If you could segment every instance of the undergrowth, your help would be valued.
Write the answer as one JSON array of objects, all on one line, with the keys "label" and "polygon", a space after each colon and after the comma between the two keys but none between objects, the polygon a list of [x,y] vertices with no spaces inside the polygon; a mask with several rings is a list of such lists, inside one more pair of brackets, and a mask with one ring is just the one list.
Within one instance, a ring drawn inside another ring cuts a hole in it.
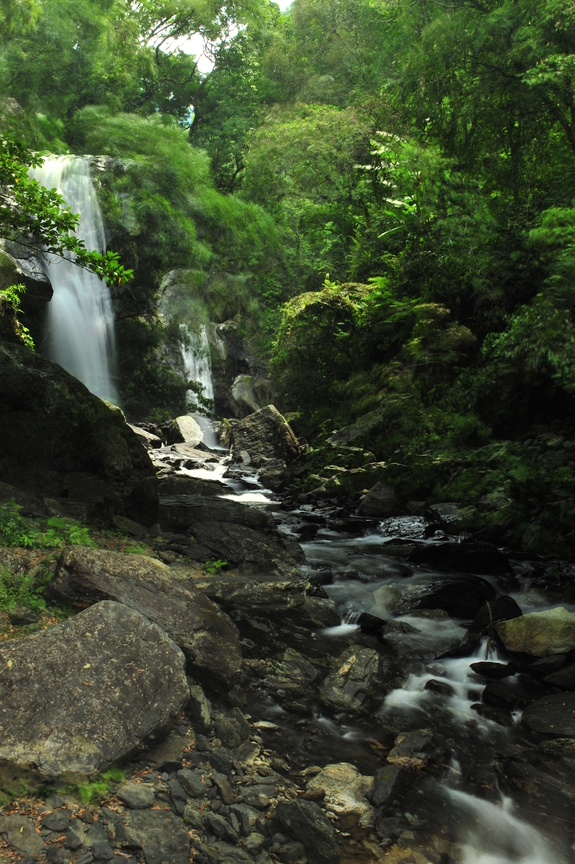
[{"label": "undergrowth", "polygon": [[65,545],[78,545],[96,547],[90,535],[88,528],[71,519],[64,517],[55,516],[44,520],[35,520],[25,517],[21,513],[21,507],[12,500],[0,505],[0,544],[9,547],[38,548],[59,548]]}]

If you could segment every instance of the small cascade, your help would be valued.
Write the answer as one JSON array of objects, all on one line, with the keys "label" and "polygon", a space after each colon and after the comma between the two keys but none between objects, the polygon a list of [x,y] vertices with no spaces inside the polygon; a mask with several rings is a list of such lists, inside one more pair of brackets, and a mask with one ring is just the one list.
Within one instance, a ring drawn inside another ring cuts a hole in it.
[{"label": "small cascade", "polygon": [[[185,324],[180,324],[182,358],[187,379],[201,386],[201,393],[204,399],[209,400],[213,403],[214,395],[210,349],[207,332],[207,328],[204,324],[196,331],[192,330]],[[205,408],[193,391],[188,391],[187,398],[188,412],[192,413]]]},{"label": "small cascade", "polygon": [[[92,393],[115,404],[119,403],[117,391],[112,378],[115,351],[114,324],[109,287],[93,273],[55,255],[45,255],[44,269],[54,291],[48,310],[46,354],[85,384]],[[62,156],[47,158],[41,166],[30,171],[31,176],[48,189],[57,189],[72,212],[81,215],[76,234],[89,250],[106,251],[103,222],[96,194],[90,175],[88,157]]]}]

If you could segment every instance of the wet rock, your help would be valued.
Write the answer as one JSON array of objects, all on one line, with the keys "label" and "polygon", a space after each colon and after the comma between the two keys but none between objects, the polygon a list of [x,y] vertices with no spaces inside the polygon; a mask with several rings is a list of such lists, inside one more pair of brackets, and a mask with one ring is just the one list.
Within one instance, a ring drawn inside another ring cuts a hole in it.
[{"label": "wet rock", "polygon": [[501,621],[505,621],[519,618],[522,614],[522,610],[513,598],[507,595],[499,596],[495,601],[489,601],[482,606],[475,617],[469,629],[470,633],[478,634],[489,630],[495,624]]},{"label": "wet rock", "polygon": [[541,679],[558,671],[566,666],[568,662],[566,655],[549,655],[551,656],[541,658],[532,663],[529,669],[530,674],[537,679]]},{"label": "wet rock", "polygon": [[543,679],[544,683],[562,690],[567,690],[571,691],[575,690],[575,665],[570,665],[570,666],[555,672],[549,675]]},{"label": "wet rock", "polygon": [[381,631],[387,622],[385,619],[375,616],[365,612],[362,612],[358,619],[358,623],[362,632],[372,635],[376,635]]},{"label": "wet rock", "polygon": [[360,713],[371,710],[394,685],[390,680],[390,661],[382,656],[375,650],[358,646],[351,646],[343,651],[333,664],[330,672],[322,684],[320,690],[320,699],[326,705],[336,710],[349,710]]},{"label": "wet rock", "polygon": [[448,576],[432,575],[415,577],[407,581],[391,583],[382,586],[374,591],[374,599],[375,605],[371,613],[385,617],[391,612],[395,615],[406,615],[415,610],[424,609],[441,609],[453,617],[463,619],[472,619],[485,602],[495,600],[495,591],[489,582],[475,575],[457,576]]},{"label": "wet rock", "polygon": [[155,471],[143,445],[126,423],[122,412],[90,393],[84,385],[55,363],[23,346],[0,342],[0,438],[2,445],[0,480],[13,485],[39,498],[53,500],[62,514],[108,520],[115,514],[124,515],[145,526],[157,523],[158,499]]},{"label": "wet rock", "polygon": [[504,708],[487,705],[483,703],[475,703],[470,706],[472,710],[484,718],[500,725],[510,727],[514,723],[510,712]]},{"label": "wet rock", "polygon": [[525,704],[524,700],[518,690],[499,681],[489,681],[482,694],[482,700],[485,704],[493,707],[502,708],[508,711],[512,711],[521,704]]},{"label": "wet rock", "polygon": [[151,558],[80,547],[69,547],[62,552],[51,588],[52,595],[68,601],[89,603],[107,598],[117,601],[141,613],[158,625],[182,648],[197,666],[228,682],[232,681],[240,668],[242,660],[238,631],[234,623],[203,594],[194,589],[193,584],[163,564]]},{"label": "wet rock", "polygon": [[315,666],[306,659],[303,655],[292,648],[288,648],[278,660],[268,663],[265,677],[263,681],[266,688],[275,692],[282,689],[288,697],[304,696],[309,690],[309,686],[317,679],[318,672]]},{"label": "wet rock", "polygon": [[357,823],[362,827],[367,827],[372,824],[374,816],[373,809],[368,800],[374,784],[374,778],[362,775],[354,765],[347,763],[338,763],[325,766],[319,773],[308,781],[307,790],[323,790],[325,794],[325,802],[327,809],[340,817],[340,825],[347,830]]},{"label": "wet rock", "polygon": [[201,686],[194,684],[190,684],[190,698],[185,710],[187,715],[191,721],[195,731],[204,734],[209,734],[212,726],[212,707],[211,703],[207,698]]},{"label": "wet rock", "polygon": [[149,735],[163,728],[188,700],[184,655],[162,630],[138,613],[118,603],[102,602],[63,623],[29,637],[2,643],[0,650],[0,666],[4,671],[0,681],[0,701],[5,712],[0,712],[0,761],[24,768],[34,767],[45,778],[86,776],[102,770],[134,749]]},{"label": "wet rock", "polygon": [[395,494],[395,489],[387,483],[381,481],[376,483],[362,499],[355,512],[359,515],[373,517],[384,517],[392,514],[396,512],[401,505]]},{"label": "wet rock", "polygon": [[35,855],[41,852],[44,848],[44,842],[40,836],[36,831],[34,826],[31,821],[22,816],[16,815],[0,815],[0,834],[6,841],[11,846],[19,852],[28,855]]},{"label": "wet rock", "polygon": [[218,814],[208,812],[204,818],[204,824],[209,829],[212,834],[221,839],[234,843],[238,841],[239,837],[237,833],[226,819],[222,816]]},{"label": "wet rock", "polygon": [[[203,522],[193,525],[193,534],[197,542],[208,549],[212,555],[226,561],[230,565],[241,569],[242,573],[268,573],[275,568],[294,567],[296,563],[280,537],[272,533],[265,533],[247,526],[230,522]],[[242,505],[238,505],[246,510],[250,509]]]},{"label": "wet rock", "polygon": [[575,738],[575,693],[568,692],[550,695],[536,701],[527,707],[523,713],[522,718],[523,724],[533,732],[544,734],[558,738]]},{"label": "wet rock", "polygon": [[445,618],[436,617],[428,620],[422,617],[411,617],[407,620],[395,620],[387,622],[381,632],[380,638],[382,642],[392,647],[401,657],[413,659],[430,660],[440,657],[453,649],[460,644],[466,633],[464,629],[454,624],[444,612]]},{"label": "wet rock", "polygon": [[[320,598],[307,598],[307,583],[294,571],[289,571],[286,578],[279,573],[271,573],[269,571],[259,576],[240,576],[238,572],[219,572],[215,574],[192,574],[195,586],[213,600],[227,609],[233,610],[235,614],[240,612],[250,618],[258,614],[285,613],[292,610],[301,615],[302,621],[309,617],[306,610],[308,599],[314,600]],[[335,610],[335,605],[325,600],[329,608]]]},{"label": "wet rock", "polygon": [[440,528],[448,534],[457,535],[465,531],[469,531],[474,529],[478,511],[477,508],[471,506],[465,507],[453,502],[445,502],[440,504],[436,504],[429,507],[425,515],[432,524]]},{"label": "wet rock", "polygon": [[316,803],[299,800],[278,803],[275,815],[275,822],[279,829],[290,837],[303,844],[308,860],[318,864],[338,864],[339,856],[335,839],[334,828],[321,809]]},{"label": "wet rock", "polygon": [[129,808],[133,810],[147,809],[153,805],[155,800],[155,796],[152,789],[143,784],[133,783],[127,783],[120,787],[116,793],[116,797],[125,804]]},{"label": "wet rock", "polygon": [[233,454],[243,451],[248,453],[254,466],[258,468],[263,459],[280,459],[288,464],[300,454],[300,446],[296,437],[287,422],[272,404],[252,414],[233,426]]},{"label": "wet rock", "polygon": [[286,462],[280,459],[262,459],[259,475],[259,480],[263,487],[275,491],[281,489],[285,484],[287,477],[287,469]]},{"label": "wet rock", "polygon": [[424,690],[436,693],[444,697],[449,697],[454,696],[455,692],[452,686],[446,682],[434,679],[431,679],[425,683]]},{"label": "wet rock", "polygon": [[375,827],[376,833],[380,841],[381,846],[385,849],[392,845],[398,837],[402,827],[401,818],[394,816],[385,816],[385,809],[376,817]]},{"label": "wet rock", "polygon": [[398,765],[389,764],[378,769],[374,777],[373,785],[367,796],[370,802],[376,807],[380,807],[384,809],[390,807],[397,798],[405,793],[411,784],[413,776],[410,771]]},{"label": "wet rock", "polygon": [[230,488],[218,479],[206,479],[198,477],[181,474],[174,474],[162,475],[160,474],[158,478],[158,489],[161,497],[180,496],[188,497],[201,496],[202,498],[219,496],[230,493]]},{"label": "wet rock", "polygon": [[397,737],[394,748],[392,749],[387,758],[388,762],[401,768],[406,768],[419,769],[425,767],[432,755],[434,748],[434,739],[432,733],[427,730],[417,730],[407,733],[403,733]]},{"label": "wet rock", "polygon": [[515,575],[507,557],[494,546],[487,543],[455,543],[451,542],[426,545],[414,549],[410,554],[408,559],[412,564],[425,565],[445,573],[454,573],[488,575]]},{"label": "wet rock", "polygon": [[130,827],[142,845],[146,864],[188,864],[190,855],[190,838],[187,830],[181,819],[177,818],[173,813],[166,811],[134,811],[131,815]]},{"label": "wet rock", "polygon": [[516,665],[512,663],[501,663],[485,661],[481,661],[469,665],[473,672],[482,677],[492,679],[499,679],[508,677],[516,673],[518,669]]},{"label": "wet rock", "polygon": [[563,607],[558,607],[541,612],[530,613],[514,620],[499,623],[496,628],[498,634],[505,648],[510,651],[526,653],[538,657],[566,653],[575,647],[575,615]]},{"label": "wet rock", "polygon": [[273,529],[275,525],[272,515],[256,508],[248,507],[237,501],[220,498],[210,495],[203,497],[197,494],[190,495],[186,494],[170,495],[160,494],[159,522],[163,531],[190,533],[200,542],[205,542],[197,535],[198,523],[232,523],[239,526],[245,526],[254,530]]}]

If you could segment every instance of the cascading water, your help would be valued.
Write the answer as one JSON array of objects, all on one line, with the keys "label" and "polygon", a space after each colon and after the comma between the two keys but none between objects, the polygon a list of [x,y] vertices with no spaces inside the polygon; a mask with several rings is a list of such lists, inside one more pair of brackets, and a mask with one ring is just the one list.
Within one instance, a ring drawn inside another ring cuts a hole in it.
[{"label": "cascading water", "polygon": [[[214,396],[210,349],[206,326],[202,325],[198,331],[193,331],[185,324],[180,324],[182,360],[188,380],[200,385],[202,398],[213,402]],[[201,405],[194,391],[188,391],[187,398],[187,403],[190,413],[196,412]]]},{"label": "cascading water", "polygon": [[[53,255],[45,255],[44,268],[54,292],[48,311],[46,354],[81,381],[97,396],[117,405],[118,397],[112,377],[115,350],[114,325],[109,287],[94,274],[68,261]],[[76,234],[89,250],[105,251],[105,240],[103,222],[94,187],[91,181],[88,158],[75,156],[47,158],[41,166],[29,172],[44,187],[57,189],[72,212],[81,215]]]}]

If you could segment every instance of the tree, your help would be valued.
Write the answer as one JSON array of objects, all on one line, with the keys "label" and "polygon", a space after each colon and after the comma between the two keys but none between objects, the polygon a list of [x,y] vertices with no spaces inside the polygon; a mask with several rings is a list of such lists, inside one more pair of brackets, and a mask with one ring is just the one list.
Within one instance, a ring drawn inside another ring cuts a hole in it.
[{"label": "tree", "polygon": [[84,242],[73,234],[80,218],[69,210],[60,194],[39,185],[37,181],[28,177],[28,168],[42,164],[43,157],[28,150],[22,143],[4,138],[0,143],[0,238],[12,241],[41,252],[48,252],[73,261],[79,266],[90,270],[110,283],[127,281],[133,274],[121,265],[117,254],[109,251],[104,255],[86,249]]}]

